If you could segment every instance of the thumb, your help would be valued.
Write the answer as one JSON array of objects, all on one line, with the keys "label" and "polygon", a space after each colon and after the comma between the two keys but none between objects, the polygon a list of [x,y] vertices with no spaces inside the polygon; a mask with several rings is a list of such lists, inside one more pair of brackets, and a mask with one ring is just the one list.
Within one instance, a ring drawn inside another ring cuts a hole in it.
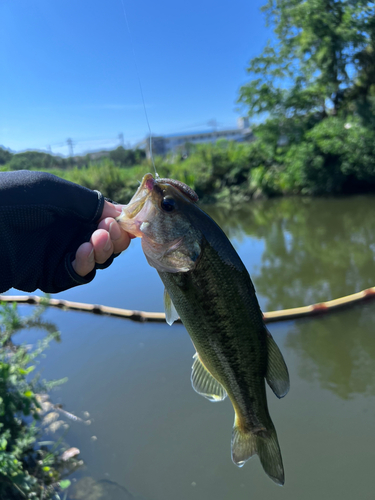
[{"label": "thumb", "polygon": [[107,201],[106,202],[105,200],[102,214],[99,220],[100,221],[108,217],[115,218],[119,216],[121,214],[122,210],[122,205],[114,205],[114,204]]}]

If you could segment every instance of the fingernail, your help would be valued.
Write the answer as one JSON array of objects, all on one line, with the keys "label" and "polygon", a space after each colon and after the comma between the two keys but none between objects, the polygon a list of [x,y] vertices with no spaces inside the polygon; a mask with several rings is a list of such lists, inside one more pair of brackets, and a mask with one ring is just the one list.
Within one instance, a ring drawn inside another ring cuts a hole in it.
[{"label": "fingernail", "polygon": [[108,234],[108,237],[107,242],[104,247],[104,251],[109,251],[111,249],[112,245],[110,234]]},{"label": "fingernail", "polygon": [[118,213],[121,214],[122,212],[122,205],[114,205],[115,208]]},{"label": "fingernail", "polygon": [[117,225],[117,223],[115,221],[111,223],[109,227],[109,232],[111,240],[114,241],[118,240],[121,236],[120,230],[119,232],[116,227]]},{"label": "fingernail", "polygon": [[88,261],[91,263],[95,262],[94,261],[94,249],[92,249],[88,257]]}]

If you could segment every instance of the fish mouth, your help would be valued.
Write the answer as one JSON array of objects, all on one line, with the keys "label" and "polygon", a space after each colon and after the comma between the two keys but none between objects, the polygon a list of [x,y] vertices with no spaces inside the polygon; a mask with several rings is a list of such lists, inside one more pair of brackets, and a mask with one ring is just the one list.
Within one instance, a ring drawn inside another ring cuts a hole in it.
[{"label": "fish mouth", "polygon": [[149,195],[151,194],[154,188],[156,182],[152,174],[148,173],[143,177],[142,182],[131,200],[124,210],[126,214],[127,218],[132,219],[139,214],[139,213],[143,208]]},{"label": "fish mouth", "polygon": [[154,205],[151,198],[154,188],[156,182],[153,176],[149,173],[144,176],[141,183],[136,192],[128,204],[123,207],[121,215],[116,218],[117,221],[123,229],[134,236],[141,237],[143,236],[143,232],[141,228],[142,224],[145,224],[150,219]]},{"label": "fish mouth", "polygon": [[144,230],[151,218],[155,215],[155,211],[160,205],[160,200],[166,191],[172,188],[175,194],[180,193],[184,199],[195,203],[198,199],[196,193],[188,186],[182,182],[171,179],[167,179],[154,178],[152,174],[148,173],[143,178],[141,183],[136,192],[127,205],[123,206],[122,214],[116,219],[124,230],[133,235],[141,237],[144,236]]},{"label": "fish mouth", "polygon": [[145,175],[142,181],[142,183],[140,187],[149,191],[150,192],[152,191],[155,185],[156,181],[152,175],[152,174],[149,173]]},{"label": "fish mouth", "polygon": [[148,173],[143,178],[141,184],[133,197],[127,206],[126,211],[128,218],[134,218],[142,209],[149,195],[150,195],[154,192],[162,196],[165,189],[169,186],[171,186],[179,192],[186,198],[194,203],[198,201],[198,196],[192,188],[180,181],[167,178],[154,178],[152,174]]}]

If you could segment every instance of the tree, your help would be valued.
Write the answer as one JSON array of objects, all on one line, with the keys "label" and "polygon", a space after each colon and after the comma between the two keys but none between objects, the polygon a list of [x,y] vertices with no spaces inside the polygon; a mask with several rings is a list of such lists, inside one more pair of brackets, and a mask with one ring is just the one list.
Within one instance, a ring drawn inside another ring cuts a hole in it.
[{"label": "tree", "polygon": [[12,153],[6,149],[5,149],[0,146],[0,165],[3,165],[10,161],[11,157],[12,157]]},{"label": "tree", "polygon": [[278,131],[276,135],[287,134],[290,141],[298,141],[302,136],[304,131],[328,116],[356,112],[360,113],[361,105],[369,108],[375,98],[375,3],[364,0],[269,0],[262,9],[266,14],[269,25],[273,26],[275,37],[266,47],[260,56],[253,58],[250,62],[248,71],[254,78],[240,89],[239,101],[247,106],[249,116],[266,114],[269,121],[276,120]]},{"label": "tree", "polygon": [[136,165],[142,162],[145,157],[145,151],[138,149],[126,149],[120,146],[118,148],[110,152],[110,158],[118,165],[123,167]]}]

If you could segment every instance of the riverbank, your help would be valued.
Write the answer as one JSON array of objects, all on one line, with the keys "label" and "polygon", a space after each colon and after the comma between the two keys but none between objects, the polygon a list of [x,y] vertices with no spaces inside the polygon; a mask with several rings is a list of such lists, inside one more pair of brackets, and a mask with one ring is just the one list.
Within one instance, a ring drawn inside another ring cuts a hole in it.
[{"label": "riverbank", "polygon": [[[189,151],[188,156],[176,153],[172,156],[154,158],[159,176],[174,178],[186,183],[194,189],[203,203],[237,203],[255,198],[288,195],[332,195],[370,192],[375,191],[375,132],[362,124],[357,118],[328,117],[303,134],[303,140],[293,142],[291,137],[283,142],[273,140],[258,127],[259,133],[257,139],[249,144],[220,140],[214,143],[183,147]],[[4,170],[14,170],[14,166],[49,172],[92,189],[97,189],[110,198],[125,204],[134,193],[144,174],[154,170],[151,162],[141,158],[138,164],[129,166],[116,161],[116,155],[93,162],[90,158],[69,159],[62,165],[49,154],[48,162],[43,161],[43,153],[28,152],[15,155],[0,168]],[[38,161],[25,161],[34,153],[38,155]]]}]

